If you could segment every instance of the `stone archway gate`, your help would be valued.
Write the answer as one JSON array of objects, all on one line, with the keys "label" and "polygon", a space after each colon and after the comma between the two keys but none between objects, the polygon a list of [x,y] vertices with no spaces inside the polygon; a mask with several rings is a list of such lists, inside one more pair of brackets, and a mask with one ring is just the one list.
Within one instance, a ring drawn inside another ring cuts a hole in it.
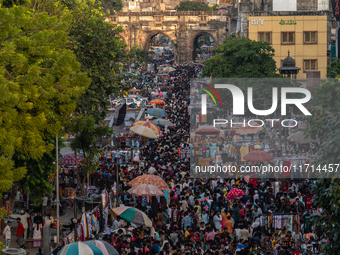
[{"label": "stone archway gate", "polygon": [[128,48],[130,48],[134,45],[138,45],[139,48],[148,50],[151,38],[157,34],[165,34],[172,42],[175,49],[175,58],[176,62],[181,63],[193,60],[193,51],[196,49],[194,43],[197,36],[201,34],[209,34],[213,39],[216,47],[221,44],[226,35],[226,25],[227,27],[229,17],[224,14],[217,14],[217,11],[207,11],[203,12],[197,11],[169,11],[165,12],[120,12],[110,17],[110,21],[116,25],[122,26],[124,30],[121,34],[122,39],[126,43]]}]

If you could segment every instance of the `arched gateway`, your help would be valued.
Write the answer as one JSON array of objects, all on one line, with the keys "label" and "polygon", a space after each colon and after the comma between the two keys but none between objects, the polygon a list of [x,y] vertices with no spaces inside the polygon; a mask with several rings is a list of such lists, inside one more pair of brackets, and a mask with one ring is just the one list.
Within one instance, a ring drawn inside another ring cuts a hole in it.
[{"label": "arched gateway", "polygon": [[195,41],[200,34],[209,34],[214,40],[214,47],[216,47],[222,43],[222,39],[226,37],[226,27],[229,16],[228,18],[225,14],[217,14],[217,11],[196,12],[192,11],[184,12],[170,11],[168,12],[121,12],[110,17],[110,21],[116,25],[122,26],[124,30],[121,34],[121,36],[129,48],[136,44],[139,48],[148,50],[152,38],[157,34],[164,34],[173,42],[175,53],[175,58],[176,62],[180,63],[188,61],[193,61],[195,56]]}]

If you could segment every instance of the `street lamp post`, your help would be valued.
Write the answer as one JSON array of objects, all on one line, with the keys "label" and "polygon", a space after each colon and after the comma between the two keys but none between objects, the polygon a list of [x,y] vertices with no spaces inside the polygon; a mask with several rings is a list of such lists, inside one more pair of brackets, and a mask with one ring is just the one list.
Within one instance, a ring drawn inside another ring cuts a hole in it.
[{"label": "street lamp post", "polygon": [[60,205],[59,198],[59,178],[58,155],[58,135],[56,135],[56,200],[57,200],[56,204],[57,224],[57,241],[59,245],[60,232],[59,227],[60,222],[59,219],[59,203]]},{"label": "street lamp post", "polygon": [[118,158],[116,158],[116,207],[118,207],[119,199],[118,191],[119,187],[118,182],[119,184],[119,173],[118,162]]}]

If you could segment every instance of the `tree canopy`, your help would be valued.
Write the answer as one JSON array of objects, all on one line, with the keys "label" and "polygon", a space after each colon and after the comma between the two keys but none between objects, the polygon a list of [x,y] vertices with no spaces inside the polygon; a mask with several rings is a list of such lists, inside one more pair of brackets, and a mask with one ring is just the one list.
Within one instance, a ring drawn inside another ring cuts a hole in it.
[{"label": "tree canopy", "polygon": [[102,0],[102,3],[104,7],[112,12],[114,11],[119,12],[122,10],[123,6],[123,1],[121,0]]},{"label": "tree canopy", "polygon": [[[0,33],[0,92],[1,129],[0,140],[0,152],[3,156],[0,160],[0,192],[8,191],[12,186],[13,181],[18,181],[22,178],[21,184],[30,194],[30,198],[36,205],[41,202],[42,194],[51,193],[52,187],[49,178],[54,169],[55,155],[55,135],[61,137],[67,129],[76,130],[74,125],[79,124],[77,118],[93,119],[87,123],[92,123],[94,128],[106,117],[108,104],[108,96],[113,93],[118,94],[123,93],[125,87],[121,85],[120,62],[132,61],[131,54],[125,50],[125,46],[118,34],[122,31],[122,27],[116,27],[107,21],[108,9],[119,11],[119,0],[102,2],[97,0],[84,1],[68,0],[3,0],[0,9],[0,22],[2,26]],[[112,134],[109,132],[100,132],[96,129],[98,136]],[[85,134],[76,134],[83,138]]]},{"label": "tree canopy", "polygon": [[205,61],[203,70],[202,71],[202,76],[217,78],[270,78],[281,77],[277,72],[276,63],[273,58],[274,54],[274,50],[268,42],[256,41],[244,38],[227,37],[224,43],[217,48],[216,50],[219,54]]},{"label": "tree canopy", "polygon": [[67,11],[61,16],[50,15],[46,12],[35,13],[30,7],[12,5],[14,6],[9,8],[0,7],[0,22],[2,26],[0,33],[0,124],[0,154],[0,195],[11,188],[13,181],[17,181],[24,177],[27,170],[27,162],[23,164],[17,164],[17,157],[12,158],[17,153],[21,161],[28,157],[33,160],[40,160],[45,153],[50,153],[54,147],[54,143],[48,142],[48,137],[53,137],[57,134],[61,134],[63,128],[69,117],[75,110],[77,101],[80,96],[90,84],[90,80],[86,77],[86,73],[80,71],[81,67],[74,53],[66,47],[69,38],[67,32],[71,25],[72,17]]},{"label": "tree canopy", "polygon": [[175,7],[175,10],[180,11],[211,11],[216,10],[218,6],[216,5],[212,7],[210,7],[204,2],[185,1],[184,1],[183,2],[179,2],[181,3]]},{"label": "tree canopy", "polygon": [[330,78],[339,78],[340,74],[340,62],[338,61],[333,61],[330,66],[328,66],[327,70],[328,72],[327,77]]},{"label": "tree canopy", "polygon": [[[217,55],[205,61],[201,77],[208,77],[215,78],[214,84],[224,83],[237,85],[243,92],[246,96],[248,87],[254,87],[253,96],[255,108],[261,110],[268,109],[268,105],[271,105],[272,97],[272,87],[286,87],[297,86],[288,79],[280,79],[283,77],[276,72],[276,63],[273,58],[274,54],[274,49],[266,42],[259,42],[244,38],[239,39],[235,37],[228,37],[223,44],[216,49]],[[221,89],[216,89],[228,110],[233,101],[232,96],[229,90]],[[246,111],[249,115],[248,107],[246,105]],[[265,80],[261,80],[257,78],[268,78]],[[215,80],[221,78],[221,82]],[[277,109],[280,110],[280,102]],[[228,78],[227,81],[222,78]]]}]

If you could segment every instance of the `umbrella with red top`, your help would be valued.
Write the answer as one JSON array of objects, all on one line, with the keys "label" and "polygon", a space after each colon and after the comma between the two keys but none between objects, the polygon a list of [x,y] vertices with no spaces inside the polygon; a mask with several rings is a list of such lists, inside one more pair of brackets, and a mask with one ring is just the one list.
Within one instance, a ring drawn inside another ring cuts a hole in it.
[{"label": "umbrella with red top", "polygon": [[227,200],[232,200],[234,198],[239,198],[243,196],[244,196],[244,192],[241,190],[237,188],[233,188],[227,195]]}]

